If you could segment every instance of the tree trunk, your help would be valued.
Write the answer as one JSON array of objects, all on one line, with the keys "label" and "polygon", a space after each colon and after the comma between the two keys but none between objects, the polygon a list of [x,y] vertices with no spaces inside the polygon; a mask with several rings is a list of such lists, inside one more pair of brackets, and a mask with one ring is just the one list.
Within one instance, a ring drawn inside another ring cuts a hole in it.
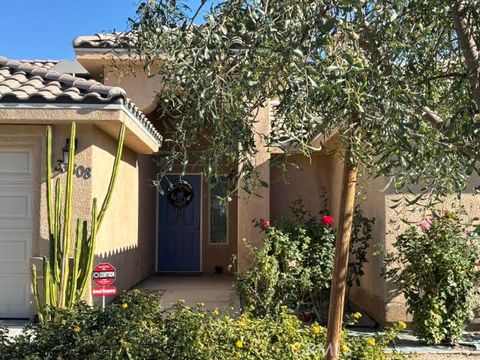
[{"label": "tree trunk", "polygon": [[351,161],[351,152],[349,147],[345,156],[345,161],[343,175],[342,194],[338,224],[335,253],[335,260],[333,272],[329,309],[327,340],[325,359],[330,360],[335,360],[339,359],[339,345],[341,337],[344,310],[348,264],[349,250],[354,210],[355,194],[356,190],[357,168]]},{"label": "tree trunk", "polygon": [[477,45],[472,34],[472,26],[469,22],[466,15],[466,4],[463,0],[459,0],[453,5],[451,9],[453,17],[455,30],[459,40],[460,46],[469,74],[469,79],[473,97],[479,111],[480,111],[480,57]]}]

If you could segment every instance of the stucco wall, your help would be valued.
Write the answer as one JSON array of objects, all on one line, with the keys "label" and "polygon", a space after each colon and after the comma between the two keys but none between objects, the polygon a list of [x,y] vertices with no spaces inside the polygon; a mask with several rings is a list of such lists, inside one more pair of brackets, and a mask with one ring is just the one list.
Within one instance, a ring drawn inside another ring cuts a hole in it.
[{"label": "stucco wall", "polygon": [[[140,230],[140,224],[145,224],[141,219],[148,217],[155,218],[154,212],[146,212],[147,209],[140,208],[140,201],[146,200],[142,193],[149,190],[146,183],[146,179],[140,176],[146,174],[141,172],[137,155],[128,148],[124,148],[122,159],[113,195],[109,206],[98,234],[96,251],[97,257],[96,262],[108,261],[117,268],[117,280],[115,284],[121,291],[129,288],[142,280],[153,272],[154,250],[154,244],[152,234],[143,230],[143,234]],[[93,129],[92,160],[92,197],[96,197],[100,205],[105,196],[108,186],[117,146],[117,141],[98,129]],[[148,166],[148,161],[142,160],[142,164]]]},{"label": "stucco wall", "polygon": [[[277,166],[272,166],[271,171],[271,184],[270,188],[271,192],[270,203],[272,220],[277,220],[283,217],[291,215],[291,206],[294,201],[301,199],[305,208],[315,216],[322,210],[331,208],[332,189],[331,174],[331,161],[330,156],[316,153],[310,158],[303,155],[297,155],[289,156],[286,171],[281,167]],[[284,161],[280,157],[277,161]]]},{"label": "stucco wall", "polygon": [[143,70],[143,66],[139,64],[138,65],[128,64],[128,62],[116,61],[116,68],[113,68],[110,64],[105,67],[104,72],[104,84],[110,86],[117,86],[123,88],[136,105],[145,113],[149,113],[154,110],[156,104],[155,100],[157,92],[160,89],[161,81],[160,75],[150,76]]},{"label": "stucco wall", "polygon": [[[155,210],[154,189],[147,186],[147,179],[151,179],[152,166],[151,157],[146,155],[138,155],[127,147],[125,147],[112,199],[97,237],[96,257],[95,262],[108,261],[117,267],[118,279],[115,284],[121,291],[131,287],[153,272],[155,237],[154,228]],[[85,179],[74,176],[73,183],[73,220],[78,219],[91,221],[92,198],[97,196],[99,209],[107,190],[117,145],[116,140],[94,126],[77,124],[77,135],[78,147],[75,153],[75,165],[91,168],[91,178]],[[48,254],[48,224],[47,220],[44,145],[45,127],[36,127],[42,149],[36,160],[41,166],[41,184],[39,184],[39,199],[40,205],[38,210],[39,240],[34,241],[32,255],[36,257]],[[70,125],[55,125],[53,129],[52,154],[53,166],[62,156],[62,148],[70,134]],[[66,174],[54,171],[55,179],[60,177],[64,191]],[[85,299],[90,299],[89,293]]]},{"label": "stucco wall", "polygon": [[[242,189],[238,191],[238,237],[237,253],[238,257],[237,265],[239,271],[246,269],[250,264],[251,258],[249,253],[244,244],[244,240],[255,246],[260,246],[262,243],[262,236],[258,229],[254,227],[252,220],[261,218],[270,219],[270,188],[258,187],[255,191],[258,196],[248,194]],[[263,139],[259,136],[256,136],[256,144],[258,152],[253,160],[256,169],[261,179],[270,184],[270,154]],[[268,105],[259,110],[257,121],[254,127],[256,132],[263,134],[268,134],[270,127],[270,109]]]},{"label": "stucco wall", "polygon": [[381,275],[384,257],[383,253],[376,256],[375,251],[382,247],[385,239],[386,223],[385,193],[380,190],[384,188],[384,178],[382,177],[375,179],[360,175],[358,180],[357,189],[360,194],[357,198],[357,204],[359,204],[365,216],[369,218],[374,218],[375,222],[372,228],[372,238],[368,249],[367,256],[368,262],[363,265],[364,274],[361,278],[361,284],[359,287],[355,286],[350,290],[350,300],[362,308],[371,316],[382,324],[385,317],[385,293],[386,289],[385,280]]}]

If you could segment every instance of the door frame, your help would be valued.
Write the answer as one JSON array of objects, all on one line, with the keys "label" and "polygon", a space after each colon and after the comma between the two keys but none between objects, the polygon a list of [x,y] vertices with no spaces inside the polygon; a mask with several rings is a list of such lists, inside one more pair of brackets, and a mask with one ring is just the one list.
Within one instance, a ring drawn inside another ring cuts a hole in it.
[{"label": "door frame", "polygon": [[[200,177],[200,222],[199,245],[199,267],[198,271],[192,271],[200,273],[202,272],[203,265],[202,261],[203,249],[203,219],[203,197],[204,193],[203,176],[202,172],[188,172],[184,173],[176,172],[165,174],[165,176],[181,176],[192,175]],[[155,256],[155,273],[161,274],[164,273],[177,273],[182,274],[192,272],[190,271],[159,271],[159,252],[158,254],[159,247],[159,208],[160,198],[161,194],[156,189],[156,215],[155,219],[156,229]],[[157,173],[156,178],[157,182],[160,177]]]}]

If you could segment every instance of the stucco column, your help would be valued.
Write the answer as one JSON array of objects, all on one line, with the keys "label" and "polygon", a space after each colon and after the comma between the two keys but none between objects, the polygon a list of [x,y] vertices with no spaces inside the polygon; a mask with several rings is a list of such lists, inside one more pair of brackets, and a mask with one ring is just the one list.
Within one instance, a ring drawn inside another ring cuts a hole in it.
[{"label": "stucco column", "polygon": [[[248,195],[244,190],[239,190],[238,197],[238,239],[237,248],[238,262],[237,266],[239,271],[243,271],[249,267],[251,259],[251,255],[245,247],[245,241],[256,246],[261,246],[263,235],[258,228],[255,227],[252,220],[261,218],[266,219],[270,219],[270,188],[258,187],[254,192],[260,196],[254,195]],[[270,182],[270,153],[267,148],[265,140],[258,136],[256,138],[256,144],[258,151],[254,159],[255,168],[258,172],[261,179],[269,184]],[[270,130],[270,104],[260,109],[254,129],[257,133],[268,134]]]}]

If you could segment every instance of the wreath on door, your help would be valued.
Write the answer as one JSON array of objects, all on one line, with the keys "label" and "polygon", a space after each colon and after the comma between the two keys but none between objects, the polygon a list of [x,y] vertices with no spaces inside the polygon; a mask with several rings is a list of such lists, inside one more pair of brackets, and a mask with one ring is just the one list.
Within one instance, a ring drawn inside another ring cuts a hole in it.
[{"label": "wreath on door", "polygon": [[171,183],[168,190],[167,195],[169,201],[175,208],[180,210],[184,208],[192,201],[194,194],[192,185],[188,181],[181,179],[179,179]]}]

